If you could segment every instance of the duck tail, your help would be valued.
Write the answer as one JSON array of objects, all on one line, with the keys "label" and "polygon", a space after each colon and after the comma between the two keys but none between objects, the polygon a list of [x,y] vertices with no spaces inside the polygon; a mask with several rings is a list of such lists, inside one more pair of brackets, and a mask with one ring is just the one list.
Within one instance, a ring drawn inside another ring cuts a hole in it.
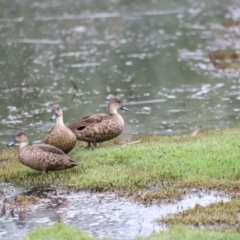
[{"label": "duck tail", "polygon": [[70,159],[71,166],[74,166],[72,167],[82,165],[82,163],[74,161],[75,160]]}]

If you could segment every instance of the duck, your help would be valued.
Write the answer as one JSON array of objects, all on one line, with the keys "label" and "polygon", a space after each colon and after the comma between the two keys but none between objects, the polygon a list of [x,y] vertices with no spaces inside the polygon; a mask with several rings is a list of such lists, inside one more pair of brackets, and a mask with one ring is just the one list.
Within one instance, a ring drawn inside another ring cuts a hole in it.
[{"label": "duck", "polygon": [[33,169],[40,171],[44,174],[50,171],[62,170],[75,167],[81,164],[73,160],[66,154],[60,149],[48,144],[37,144],[30,146],[29,143],[28,138],[24,130],[19,130],[15,132],[12,141],[6,146],[10,147],[19,142],[18,157],[21,163]]},{"label": "duck", "polygon": [[68,153],[74,148],[77,142],[77,139],[75,135],[70,129],[65,126],[63,119],[63,112],[59,104],[52,106],[52,114],[51,119],[52,121],[56,120],[55,126],[54,126],[50,132],[46,137],[44,141],[45,144],[49,144],[54,146],[60,149],[67,154]]},{"label": "duck", "polygon": [[118,113],[118,109],[125,111],[130,111],[126,107],[122,105],[122,103],[120,99],[116,97],[110,99],[107,106],[108,114],[101,113],[97,114],[93,114],[85,117],[74,123],[68,127],[76,136],[77,140],[89,143],[87,148],[91,148],[91,144],[95,147],[97,147],[97,143],[103,142],[111,139],[115,138],[121,134],[124,128],[124,120],[122,116]]}]

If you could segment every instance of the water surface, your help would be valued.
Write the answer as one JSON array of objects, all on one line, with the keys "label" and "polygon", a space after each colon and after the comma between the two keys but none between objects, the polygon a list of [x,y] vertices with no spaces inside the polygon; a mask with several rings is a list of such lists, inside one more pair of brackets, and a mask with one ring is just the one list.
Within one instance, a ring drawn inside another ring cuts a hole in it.
[{"label": "water surface", "polygon": [[[130,111],[122,114],[127,124],[121,138],[128,139],[139,135],[152,134],[178,134],[191,132],[198,125],[202,125],[204,129],[213,128],[222,128],[239,126],[239,74],[237,70],[229,69],[216,69],[211,63],[208,56],[211,51],[229,48],[239,51],[239,27],[224,27],[223,23],[229,19],[240,19],[240,5],[237,1],[209,0],[139,1],[122,1],[118,0],[96,1],[53,0],[49,1],[5,1],[0,3],[0,80],[1,84],[0,101],[0,143],[6,144],[15,129],[25,129],[32,140],[43,140],[52,126],[49,113],[53,104],[59,104],[63,107],[66,124],[70,124],[82,117],[97,112],[106,112],[106,107],[103,107],[111,96],[118,95],[129,107]],[[79,89],[77,94],[70,81],[74,82]]]},{"label": "water surface", "polygon": [[[1,239],[18,239],[26,234],[31,230],[42,225],[51,225],[59,221],[76,226],[86,231],[90,234],[99,237],[110,237],[116,239],[131,239],[138,236],[147,236],[154,232],[158,232],[167,228],[165,224],[158,224],[155,220],[160,219],[168,214],[176,213],[193,207],[197,204],[204,206],[221,201],[225,202],[230,200],[228,196],[214,191],[207,191],[195,189],[175,200],[173,199],[162,200],[155,204],[149,205],[134,202],[131,198],[120,197],[112,193],[103,193],[75,192],[70,190],[51,188],[53,187],[39,188],[35,188],[27,190],[22,187],[17,187],[10,184],[2,183],[0,187],[2,194],[0,197],[0,206],[6,205],[6,212],[0,218],[0,235]],[[9,207],[11,202],[14,206],[14,200],[18,195],[33,196],[38,198],[38,203],[28,207]]]}]

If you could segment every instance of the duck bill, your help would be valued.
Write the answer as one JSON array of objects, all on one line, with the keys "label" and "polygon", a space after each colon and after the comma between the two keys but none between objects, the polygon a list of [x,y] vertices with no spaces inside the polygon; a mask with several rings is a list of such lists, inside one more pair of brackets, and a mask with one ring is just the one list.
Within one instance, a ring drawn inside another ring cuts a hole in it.
[{"label": "duck bill", "polygon": [[7,147],[10,147],[16,144],[17,143],[15,139],[13,139],[8,145],[7,143]]},{"label": "duck bill", "polygon": [[56,113],[53,113],[51,119],[49,120],[54,121],[56,118]]},{"label": "duck bill", "polygon": [[120,108],[120,109],[124,111],[129,111],[129,109],[123,106]]}]

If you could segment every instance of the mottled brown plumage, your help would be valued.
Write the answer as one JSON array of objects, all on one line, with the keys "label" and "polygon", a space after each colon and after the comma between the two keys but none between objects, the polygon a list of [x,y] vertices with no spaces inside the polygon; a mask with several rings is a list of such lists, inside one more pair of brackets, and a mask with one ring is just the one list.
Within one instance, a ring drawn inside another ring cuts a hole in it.
[{"label": "mottled brown plumage", "polygon": [[121,102],[118,98],[111,98],[108,104],[108,114],[94,114],[83,118],[77,122],[69,126],[69,127],[76,136],[78,140],[87,142],[89,147],[92,142],[96,146],[97,143],[109,140],[114,138],[120,135],[124,128],[124,120],[120,114],[118,114],[117,110],[120,109],[127,111],[129,110],[123,106]]},{"label": "mottled brown plumage", "polygon": [[75,135],[70,129],[65,126],[63,119],[63,112],[59,105],[54,105],[52,109],[52,115],[51,120],[52,120],[56,119],[56,123],[52,130],[51,131],[47,136],[44,141],[44,143],[52,145],[60,149],[66,153],[69,153],[75,146],[77,142],[77,140]]},{"label": "mottled brown plumage", "polygon": [[51,145],[45,144],[38,144],[31,146],[28,145],[28,138],[24,131],[19,130],[15,132],[12,142],[7,145],[11,146],[18,142],[19,144],[18,157],[21,163],[33,169],[46,173],[49,171],[62,170],[74,167],[80,164],[73,160],[61,150]]}]

